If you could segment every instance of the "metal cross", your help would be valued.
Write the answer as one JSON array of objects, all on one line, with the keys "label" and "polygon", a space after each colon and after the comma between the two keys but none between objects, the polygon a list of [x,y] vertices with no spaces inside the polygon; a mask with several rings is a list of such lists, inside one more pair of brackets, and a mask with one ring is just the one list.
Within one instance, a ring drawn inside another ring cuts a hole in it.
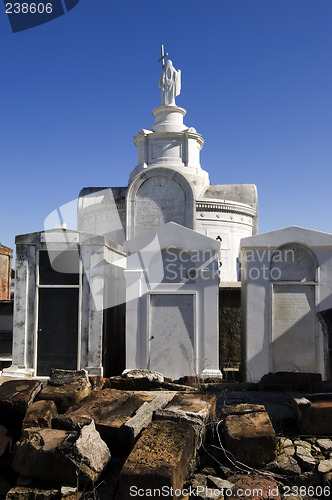
[{"label": "metal cross", "polygon": [[161,56],[158,60],[158,62],[162,62],[162,68],[164,68],[165,64],[164,58],[165,59],[168,55],[168,53],[164,53],[164,46],[162,43],[161,48]]}]

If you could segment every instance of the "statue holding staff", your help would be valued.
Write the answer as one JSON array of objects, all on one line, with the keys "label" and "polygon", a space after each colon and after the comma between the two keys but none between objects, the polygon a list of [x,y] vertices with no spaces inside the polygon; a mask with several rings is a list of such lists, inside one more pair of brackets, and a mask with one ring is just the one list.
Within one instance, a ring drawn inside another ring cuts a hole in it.
[{"label": "statue holding staff", "polygon": [[164,57],[167,57],[163,53],[163,45],[162,48],[162,54],[163,70],[159,80],[159,87],[162,89],[161,94],[161,106],[176,106],[175,97],[180,94],[181,86],[181,71],[174,68],[171,60],[167,60],[165,65],[164,62]]}]

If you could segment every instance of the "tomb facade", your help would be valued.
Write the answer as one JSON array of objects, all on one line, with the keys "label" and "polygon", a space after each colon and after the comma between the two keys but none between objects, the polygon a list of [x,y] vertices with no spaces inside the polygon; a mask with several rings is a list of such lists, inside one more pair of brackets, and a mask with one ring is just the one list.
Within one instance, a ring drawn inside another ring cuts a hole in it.
[{"label": "tomb facade", "polygon": [[127,369],[144,368],[159,372],[168,377],[176,379],[187,375],[209,377],[221,377],[219,361],[218,308],[219,276],[218,263],[219,242],[172,222],[168,223],[126,242],[123,248],[128,252],[126,274],[126,359]]},{"label": "tomb facade", "polygon": [[240,255],[242,281],[243,347],[243,367],[246,380],[257,382],[265,373],[283,371],[321,373],[325,379],[330,371],[328,349],[329,340],[324,333],[319,318],[319,313],[332,307],[332,235],[294,226],[243,239],[241,242]]},{"label": "tomb facade", "polygon": [[[105,239],[104,237],[59,228],[52,230],[27,234],[16,237],[16,280],[14,308],[12,367],[6,369],[7,375],[49,377],[52,368],[69,369],[85,369],[91,374],[99,375],[104,373],[104,365],[110,363],[109,359],[105,361],[105,353],[111,342],[116,354],[117,363],[122,362],[120,369],[124,367],[124,329],[124,318],[120,321],[118,307],[123,307],[125,296],[123,272],[125,265],[125,254],[120,246]],[[117,338],[112,338],[113,331],[117,331]]]}]

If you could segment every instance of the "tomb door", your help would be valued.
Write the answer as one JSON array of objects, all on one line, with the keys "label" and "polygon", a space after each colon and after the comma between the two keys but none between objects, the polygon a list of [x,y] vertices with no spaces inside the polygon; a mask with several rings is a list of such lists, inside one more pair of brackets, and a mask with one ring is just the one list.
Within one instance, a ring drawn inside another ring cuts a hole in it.
[{"label": "tomb door", "polygon": [[166,376],[175,379],[185,375],[195,375],[197,371],[195,355],[195,294],[176,294],[154,293],[150,295],[149,318],[148,347],[148,369],[160,372]]},{"label": "tomb door", "polygon": [[48,251],[40,250],[39,255],[39,260],[37,280],[37,299],[38,303],[37,336],[36,372],[38,376],[49,376],[52,368],[67,369],[78,369],[79,318],[80,290],[80,265],[78,251]]},{"label": "tomb door", "polygon": [[317,360],[316,311],[316,265],[312,253],[306,248],[295,244],[283,246],[273,254],[270,275],[272,283],[272,310],[271,367],[272,371],[317,372]]}]

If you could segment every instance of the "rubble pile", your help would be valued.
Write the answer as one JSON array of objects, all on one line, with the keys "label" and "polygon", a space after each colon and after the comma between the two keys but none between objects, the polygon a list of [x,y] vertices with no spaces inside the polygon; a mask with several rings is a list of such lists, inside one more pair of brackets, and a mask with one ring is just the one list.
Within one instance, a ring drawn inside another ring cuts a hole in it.
[{"label": "rubble pile", "polygon": [[[6,380],[0,386],[0,500],[61,499],[75,500],[82,499],[128,500],[132,498],[207,499],[291,499],[302,500],[329,498],[332,493],[332,430],[330,394],[308,392],[305,384],[299,383],[288,392],[280,392],[285,376],[268,377],[259,385],[232,384],[218,380],[204,381],[190,377],[177,381],[165,380],[163,375],[141,370],[108,379],[97,376],[88,377],[85,371],[54,370],[48,383],[32,380]],[[316,432],[311,434],[309,424]]]}]

